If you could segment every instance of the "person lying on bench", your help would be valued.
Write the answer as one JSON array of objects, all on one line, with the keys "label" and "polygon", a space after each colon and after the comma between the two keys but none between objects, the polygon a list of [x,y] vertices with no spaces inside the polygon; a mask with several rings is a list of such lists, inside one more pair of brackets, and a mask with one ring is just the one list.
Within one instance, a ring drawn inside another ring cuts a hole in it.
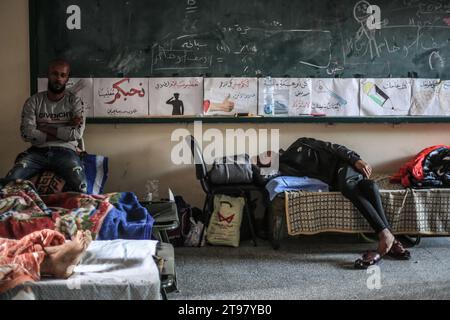
[{"label": "person lying on bench", "polygon": [[62,234],[54,230],[44,229],[30,234],[19,240],[0,238],[0,294],[4,293],[9,290],[27,281],[39,281],[42,276],[45,276],[60,279],[65,279],[71,276],[75,267],[80,261],[82,256],[92,241],[92,237],[89,230],[83,231],[78,231],[72,240],[67,242]]},{"label": "person lying on bench", "polygon": [[368,251],[359,259],[355,261],[355,268],[367,268],[379,262],[383,256],[388,255],[394,258],[404,260],[410,259],[410,252],[404,248],[400,241],[396,240],[390,229],[390,226],[386,218],[377,184],[369,179],[372,172],[371,166],[361,159],[357,153],[341,145],[309,138],[300,138],[280,155],[280,171],[283,175],[298,176],[307,176],[311,178],[315,178],[327,183],[332,189],[340,191],[345,197],[349,199],[369,223],[379,238],[377,251]]}]

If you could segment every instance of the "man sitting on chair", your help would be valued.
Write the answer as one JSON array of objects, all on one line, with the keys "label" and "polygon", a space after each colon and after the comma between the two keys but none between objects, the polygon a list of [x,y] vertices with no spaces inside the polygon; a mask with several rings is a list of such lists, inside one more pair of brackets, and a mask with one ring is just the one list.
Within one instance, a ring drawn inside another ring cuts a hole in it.
[{"label": "man sitting on chair", "polygon": [[3,181],[5,183],[18,179],[28,180],[42,171],[51,170],[66,181],[66,190],[71,191],[86,193],[87,189],[86,178],[83,165],[77,152],[78,140],[82,139],[85,126],[84,109],[83,102],[72,93],[66,90],[66,84],[69,78],[70,66],[67,61],[59,59],[51,62],[48,68],[48,91],[39,92],[28,99],[23,107],[21,125],[21,135],[23,140],[32,144],[30,148],[17,156],[14,166]]}]

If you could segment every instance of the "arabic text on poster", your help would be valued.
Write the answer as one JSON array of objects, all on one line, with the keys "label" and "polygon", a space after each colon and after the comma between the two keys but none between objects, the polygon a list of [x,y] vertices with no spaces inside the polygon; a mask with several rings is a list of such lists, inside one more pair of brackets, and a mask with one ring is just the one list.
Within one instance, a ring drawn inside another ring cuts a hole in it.
[{"label": "arabic text on poster", "polygon": [[412,79],[404,78],[389,78],[387,79],[361,79],[360,84],[360,102],[361,116],[387,116],[391,115],[402,116],[408,116],[411,105],[412,85]]},{"label": "arabic text on poster", "polygon": [[150,116],[179,116],[188,115],[193,116],[202,114],[203,94],[203,78],[199,77],[184,77],[180,78],[149,78],[149,85],[150,109]]},{"label": "arabic text on poster", "polygon": [[305,78],[268,78],[260,78],[258,84],[259,90],[258,114],[264,116],[292,116],[311,115],[311,79]]},{"label": "arabic text on poster", "polygon": [[[86,117],[90,118],[94,116],[93,97],[93,78],[70,78],[66,85],[67,90],[73,93],[83,101]],[[46,78],[38,78],[38,92],[47,91],[48,79]]]},{"label": "arabic text on poster", "polygon": [[359,114],[358,92],[359,86],[357,79],[340,79],[318,78],[312,79],[312,85],[311,112],[318,115],[335,116],[358,116]]},{"label": "arabic text on poster", "polygon": [[94,79],[94,117],[135,117],[148,116],[149,112],[148,87],[148,78],[103,78],[99,79]]},{"label": "arabic text on poster", "polygon": [[257,110],[257,78],[204,78],[204,101],[203,106],[205,115],[233,115],[237,113],[256,114]]}]

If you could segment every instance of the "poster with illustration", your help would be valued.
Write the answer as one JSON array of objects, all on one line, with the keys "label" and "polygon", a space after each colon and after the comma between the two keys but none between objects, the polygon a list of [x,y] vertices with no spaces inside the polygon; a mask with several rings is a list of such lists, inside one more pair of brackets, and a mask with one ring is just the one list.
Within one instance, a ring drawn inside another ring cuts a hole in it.
[{"label": "poster with illustration", "polygon": [[404,116],[408,115],[411,106],[412,84],[412,79],[406,78],[390,78],[386,79],[360,79],[360,100],[361,116],[387,116],[389,115]]},{"label": "poster with illustration", "polygon": [[204,115],[233,115],[238,113],[247,114],[257,114],[257,78],[204,78],[204,94],[203,109]]},{"label": "poster with illustration", "polygon": [[446,81],[441,81],[441,83],[439,93],[439,99],[441,114],[439,115],[444,115],[449,116],[450,114],[450,80],[444,80]]},{"label": "poster with illustration", "polygon": [[94,117],[140,117],[149,115],[148,84],[148,79],[144,78],[96,78],[94,81]]},{"label": "poster with illustration", "polygon": [[149,85],[150,109],[150,116],[177,116],[190,115],[190,116],[203,114],[202,106],[203,104],[203,78],[199,77],[182,77],[180,78],[149,78]]},{"label": "poster with illustration", "polygon": [[260,78],[258,83],[259,89],[258,110],[258,114],[264,116],[294,116],[307,115],[311,114],[311,79],[305,78],[275,78],[267,77],[265,78]]},{"label": "poster with illustration", "polygon": [[[85,110],[86,117],[90,118],[94,116],[93,97],[93,78],[70,78],[66,85],[66,89],[72,92],[83,101]],[[48,85],[48,78],[38,78],[38,92],[47,91]]]},{"label": "poster with illustration", "polygon": [[357,79],[344,79],[322,78],[313,78],[312,82],[311,113],[316,115],[333,116],[359,116],[359,99],[358,95],[359,89],[359,84]]},{"label": "poster with illustration", "polygon": [[422,115],[443,115],[443,110],[441,108],[439,100],[439,94],[441,87],[441,83],[440,79],[412,79],[412,96],[410,114],[415,116]]}]

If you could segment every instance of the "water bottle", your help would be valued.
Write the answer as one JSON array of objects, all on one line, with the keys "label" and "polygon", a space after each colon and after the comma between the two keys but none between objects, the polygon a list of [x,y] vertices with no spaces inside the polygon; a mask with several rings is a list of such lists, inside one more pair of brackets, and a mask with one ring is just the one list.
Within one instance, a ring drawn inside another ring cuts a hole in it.
[{"label": "water bottle", "polygon": [[145,201],[150,201],[148,202],[154,201],[158,201],[159,199],[159,180],[153,179],[149,179],[146,183],[146,188]]},{"label": "water bottle", "polygon": [[274,86],[271,77],[266,77],[265,82],[263,93],[264,99],[264,114],[267,115],[274,115],[275,113],[274,98]]}]

